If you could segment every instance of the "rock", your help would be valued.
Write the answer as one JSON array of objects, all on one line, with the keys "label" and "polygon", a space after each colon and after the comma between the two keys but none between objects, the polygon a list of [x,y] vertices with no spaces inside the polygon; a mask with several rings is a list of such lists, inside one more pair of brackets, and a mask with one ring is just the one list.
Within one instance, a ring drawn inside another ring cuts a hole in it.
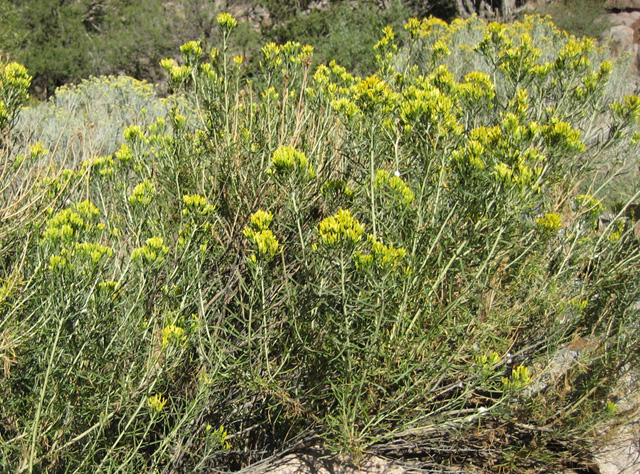
[{"label": "rock", "polygon": [[640,375],[636,369],[627,365],[625,374],[619,378],[614,391],[613,396],[616,400],[616,406],[622,417],[622,424],[612,423],[605,431],[599,431],[598,436],[594,449],[594,458],[600,474],[607,474],[636,473],[640,472],[640,394],[638,390],[640,383]]},{"label": "rock", "polygon": [[640,451],[638,447],[638,440],[640,440],[640,426],[637,422],[634,424],[630,424],[619,429],[615,435],[604,441],[604,445],[595,456],[595,461],[598,466],[600,474],[607,474],[636,473],[640,472]]},{"label": "rock", "polygon": [[634,14],[639,12],[622,12],[620,13],[611,13],[607,15],[607,17],[610,23],[615,26],[620,25],[628,26],[633,28],[634,24],[640,19]]},{"label": "rock", "polygon": [[640,9],[640,0],[608,0],[606,4],[605,8],[612,10],[631,10]]},{"label": "rock", "polygon": [[584,347],[578,347],[574,345],[568,345],[560,348],[556,353],[544,371],[544,372],[537,374],[534,380],[523,392],[524,397],[531,398],[540,392],[545,390],[548,386],[554,384],[569,371],[578,360],[580,354]]},{"label": "rock", "polygon": [[634,42],[634,31],[631,27],[624,25],[618,25],[613,27],[605,34],[610,39],[615,53],[619,54],[626,50],[630,50]]},{"label": "rock", "polygon": [[312,448],[304,452],[287,455],[280,459],[266,463],[262,463],[250,467],[251,474],[369,474],[406,474],[406,470],[388,461],[376,456],[365,456],[356,466],[348,459],[338,456],[329,457],[321,448]]}]

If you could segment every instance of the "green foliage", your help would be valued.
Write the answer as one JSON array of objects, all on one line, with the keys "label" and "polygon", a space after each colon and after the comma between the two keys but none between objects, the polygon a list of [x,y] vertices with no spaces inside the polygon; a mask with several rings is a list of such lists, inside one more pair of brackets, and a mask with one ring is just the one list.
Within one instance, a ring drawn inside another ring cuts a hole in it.
[{"label": "green foliage", "polygon": [[157,86],[125,76],[116,77],[104,76],[82,81],[79,85],[61,86],[49,100],[26,107],[23,111],[17,125],[17,133],[27,137],[36,137],[49,149],[58,149],[63,160],[82,161],[91,157],[100,157],[112,155],[123,142],[122,125],[130,123],[149,125],[167,114],[168,106],[157,97]]},{"label": "green foliage", "polygon": [[[146,472],[180,470],[204,472],[246,465],[273,451],[319,436],[328,448],[358,454],[422,431],[429,435],[421,442],[438,463],[477,464],[481,458],[468,440],[497,425],[537,426],[537,447],[526,452],[507,436],[491,464],[536,470],[564,467],[553,438],[560,438],[570,455],[582,447],[566,439],[586,439],[612,396],[612,384],[624,366],[637,364],[640,255],[632,219],[620,211],[607,226],[597,226],[608,187],[593,184],[604,169],[611,188],[637,156],[640,98],[621,95],[614,79],[618,70],[591,41],[568,36],[537,16],[509,26],[470,20],[408,20],[406,45],[387,27],[370,54],[377,71],[361,78],[334,61],[312,69],[314,48],[295,42],[265,44],[259,54],[260,74],[250,73],[232,48],[233,37],[241,28],[230,15],[216,16],[218,44],[213,49],[196,40],[180,47],[183,58],[162,60],[173,95],[159,102],[149,85],[126,79],[98,79],[59,92],[42,110],[54,110],[50,136],[67,137],[65,122],[54,116],[59,103],[79,103],[88,121],[98,92],[109,97],[104,107],[126,90],[118,111],[95,123],[95,136],[111,137],[72,164],[65,158],[71,145],[51,146],[42,129],[17,128],[3,156],[2,188],[7,206],[0,222],[0,468],[1,472]],[[579,365],[546,389],[538,388],[562,344],[586,339]],[[455,437],[465,440],[465,451],[455,451]],[[109,134],[119,120],[124,122],[117,137]],[[640,199],[637,189],[627,203]]]},{"label": "green foliage", "polygon": [[376,69],[375,58],[369,53],[378,39],[380,30],[388,24],[400,30],[403,21],[411,12],[401,2],[395,1],[387,8],[382,8],[379,2],[369,0],[355,4],[348,2],[338,2],[327,9],[313,9],[304,13],[300,11],[292,18],[278,24],[268,36],[274,35],[278,42],[296,41],[315,46],[316,60],[321,64],[334,60],[354,73],[365,74],[371,73]]}]

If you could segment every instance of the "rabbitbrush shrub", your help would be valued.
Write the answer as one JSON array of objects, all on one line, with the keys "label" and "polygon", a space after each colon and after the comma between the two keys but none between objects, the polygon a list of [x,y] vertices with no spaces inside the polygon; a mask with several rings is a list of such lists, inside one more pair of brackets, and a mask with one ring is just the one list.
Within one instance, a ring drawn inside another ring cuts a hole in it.
[{"label": "rabbitbrush shrub", "polygon": [[[9,210],[16,199],[31,203],[27,209],[7,213],[0,223],[0,472],[200,472],[241,467],[284,448],[315,443],[357,455],[365,451],[387,452],[409,441],[426,455],[423,465],[435,469],[450,462],[502,469],[537,469],[574,463],[601,420],[615,415],[614,382],[638,360],[638,302],[640,281],[638,239],[624,204],[605,226],[598,222],[608,196],[637,155],[640,97],[620,94],[618,65],[610,63],[592,40],[569,37],[538,16],[512,25],[467,21],[408,20],[405,39],[389,28],[373,51],[379,68],[371,77],[356,77],[335,62],[312,69],[313,47],[292,43],[263,46],[260,76],[245,77],[244,60],[227,53],[237,20],[220,14],[221,44],[209,51],[195,41],[182,46],[183,61],[163,60],[173,92],[166,113],[146,122],[144,115],[129,114],[119,146],[69,167],[55,154],[65,153],[11,134],[3,143],[2,206]],[[576,363],[559,374],[553,356],[572,347]],[[493,428],[503,429],[490,449],[481,440]],[[615,198],[637,203],[638,191]]]}]

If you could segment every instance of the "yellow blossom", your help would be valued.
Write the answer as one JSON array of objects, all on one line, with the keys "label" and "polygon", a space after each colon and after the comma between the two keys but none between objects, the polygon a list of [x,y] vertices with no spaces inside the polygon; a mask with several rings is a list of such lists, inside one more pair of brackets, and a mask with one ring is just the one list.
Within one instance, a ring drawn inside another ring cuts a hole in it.
[{"label": "yellow blossom", "polygon": [[162,411],[167,401],[166,399],[159,394],[153,395],[155,396],[147,398],[147,405],[150,411],[154,412],[158,414]]},{"label": "yellow blossom", "polygon": [[237,21],[231,14],[227,13],[220,13],[217,17],[217,22],[221,27],[225,29],[230,30],[234,28],[238,25]]},{"label": "yellow blossom", "polygon": [[179,344],[183,341],[184,335],[184,328],[171,324],[162,329],[161,333],[162,335],[162,349],[167,348],[171,343]]},{"label": "yellow blossom", "polygon": [[321,221],[317,229],[322,242],[326,247],[349,246],[353,245],[360,241],[365,227],[356,219],[352,217],[350,211],[341,209],[334,216],[330,216]]}]

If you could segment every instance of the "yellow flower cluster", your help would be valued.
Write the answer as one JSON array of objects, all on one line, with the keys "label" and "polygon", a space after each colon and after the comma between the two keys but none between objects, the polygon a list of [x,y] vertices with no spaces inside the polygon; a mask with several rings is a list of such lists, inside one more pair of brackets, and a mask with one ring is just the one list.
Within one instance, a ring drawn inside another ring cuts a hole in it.
[{"label": "yellow flower cluster", "polygon": [[2,131],[14,118],[18,110],[28,98],[28,90],[32,79],[27,72],[26,68],[20,64],[15,62],[10,62],[6,63],[0,57],[0,131]]},{"label": "yellow flower cluster", "polygon": [[493,100],[496,95],[495,90],[495,86],[489,75],[481,72],[471,72],[465,76],[464,82],[458,85],[457,89],[459,98],[466,102],[470,106],[493,107]]},{"label": "yellow flower cluster", "polygon": [[101,232],[105,227],[99,220],[100,210],[88,200],[76,204],[71,208],[67,208],[59,212],[48,220],[43,235],[44,241],[55,246],[62,245],[58,249],[59,254],[50,256],[48,268],[55,273],[74,270],[78,264],[86,262],[90,265],[84,268],[84,271],[93,271],[100,260],[113,255],[113,250],[109,247],[96,243],[84,241],[80,242],[78,240],[89,235],[94,231]]},{"label": "yellow flower cluster", "polygon": [[115,169],[115,164],[114,160],[112,156],[103,156],[101,157],[96,157],[91,160],[83,161],[83,167],[90,167],[94,170],[98,170],[97,171],[99,175],[104,177],[113,176]]},{"label": "yellow flower cluster", "polygon": [[534,47],[532,38],[529,33],[523,33],[518,39],[518,45],[503,50],[500,56],[500,63],[499,67],[514,84],[518,84],[526,78],[534,77],[537,71],[538,64],[538,60],[542,53],[542,50]]},{"label": "yellow flower cluster", "polygon": [[49,258],[49,263],[48,268],[52,273],[56,274],[60,273],[69,268],[69,263],[66,257],[64,257],[61,255],[54,255]]},{"label": "yellow flower cluster", "polygon": [[452,154],[452,161],[466,163],[479,170],[483,170],[486,164],[484,160],[485,147],[478,141],[471,139],[466,144],[464,150],[455,150]]},{"label": "yellow flower cluster", "polygon": [[358,269],[366,269],[372,266],[372,265],[383,270],[388,270],[397,269],[400,265],[401,261],[406,257],[406,250],[402,248],[396,248],[391,245],[387,246],[369,234],[366,240],[371,244],[370,253],[366,254],[362,252],[357,252],[354,256],[354,260]]},{"label": "yellow flower cluster", "polygon": [[330,102],[331,108],[344,117],[348,120],[355,118],[360,115],[361,111],[359,108],[352,100],[345,97],[340,97],[342,98],[335,99]]},{"label": "yellow flower cluster", "polygon": [[510,378],[504,377],[502,379],[503,389],[513,391],[519,390],[525,387],[531,383],[531,375],[529,369],[525,366],[518,366],[513,369]]},{"label": "yellow flower cluster", "polygon": [[213,213],[215,210],[215,206],[208,203],[208,199],[198,194],[193,195],[184,195],[183,200],[185,207],[182,211],[182,216],[197,215],[204,216]]},{"label": "yellow flower cluster", "polygon": [[30,159],[35,160],[39,159],[47,154],[49,150],[46,149],[41,142],[36,142],[34,145],[30,146]]},{"label": "yellow flower cluster", "polygon": [[99,209],[89,201],[85,201],[75,204],[73,208],[68,208],[61,211],[47,221],[47,225],[44,234],[44,239],[54,243],[59,240],[68,241],[76,239],[82,232],[91,230],[97,226],[97,220],[100,214]]},{"label": "yellow flower cluster", "polygon": [[271,162],[272,166],[271,174],[276,176],[287,177],[293,174],[296,174],[304,176],[310,179],[314,177],[315,173],[306,156],[303,152],[299,151],[292,147],[286,146],[280,146],[275,151],[272,156]]},{"label": "yellow flower cluster", "polygon": [[414,194],[404,180],[398,176],[390,176],[389,172],[385,170],[377,170],[374,185],[374,189],[388,192],[397,198],[402,205],[407,206],[411,205],[415,198]]},{"label": "yellow flower cluster", "polygon": [[170,80],[173,87],[177,87],[183,84],[190,76],[192,71],[192,67],[188,65],[176,65],[173,59],[167,58],[160,61],[161,66],[169,75]]},{"label": "yellow flower cluster", "polygon": [[505,184],[514,184],[519,190],[531,189],[537,193],[540,189],[537,180],[543,170],[542,166],[533,169],[522,162],[518,163],[514,166],[510,166],[504,162],[500,162],[494,166],[494,175],[497,180],[498,181]]},{"label": "yellow flower cluster", "polygon": [[425,38],[432,36],[439,36],[441,37],[446,36],[449,30],[449,25],[444,21],[438,18],[430,17],[422,20],[422,21],[416,18],[410,18],[403,27],[409,32],[412,39]]},{"label": "yellow flower cluster", "polygon": [[542,130],[542,134],[545,139],[545,145],[548,147],[567,152],[578,153],[585,151],[586,147],[582,141],[580,140],[581,134],[580,130],[573,129],[569,123],[552,118],[550,124],[543,126]]},{"label": "yellow flower cluster", "polygon": [[493,351],[488,354],[483,354],[479,356],[476,356],[476,363],[481,367],[482,375],[485,377],[492,375],[494,371],[494,366],[500,361],[500,357],[498,353]]},{"label": "yellow flower cluster", "polygon": [[127,144],[123,143],[118,151],[116,151],[114,155],[116,159],[120,162],[125,163],[130,162],[133,158],[133,151],[131,147]]},{"label": "yellow flower cluster", "polygon": [[[260,210],[250,216],[250,225],[244,228],[243,234],[254,248],[260,258],[269,261],[275,256],[279,248],[279,243],[272,231],[268,228],[272,222],[273,216],[270,212]],[[254,263],[258,262],[255,254],[252,254],[249,258],[250,262]]]},{"label": "yellow flower cluster", "polygon": [[26,97],[26,91],[30,85],[31,81],[31,78],[28,73],[26,68],[22,65],[16,62],[10,62],[2,66],[0,73],[0,89],[5,90],[12,88],[17,89],[21,91],[25,91],[25,99]]},{"label": "yellow flower cluster", "polygon": [[559,71],[566,71],[570,72],[585,71],[591,64],[588,55],[594,50],[595,46],[593,39],[587,38],[577,39],[572,36],[558,55],[554,64],[554,68]]},{"label": "yellow flower cluster", "polygon": [[582,79],[582,85],[576,86],[572,92],[572,98],[578,101],[585,101],[594,95],[602,92],[607,83],[612,71],[613,65],[611,61],[605,61],[600,64],[598,71],[593,71],[585,75]]},{"label": "yellow flower cluster", "polygon": [[137,125],[126,127],[123,133],[125,140],[132,142],[142,141],[145,137],[145,133],[141,127]]},{"label": "yellow flower cluster", "polygon": [[536,224],[539,230],[545,233],[551,234],[555,234],[559,230],[562,225],[562,219],[560,215],[556,213],[546,213],[544,216],[536,219]]},{"label": "yellow flower cluster", "polygon": [[115,299],[122,294],[121,289],[121,285],[117,281],[111,280],[106,280],[99,283],[97,287],[99,293],[108,297]]},{"label": "yellow flower cluster", "polygon": [[225,428],[221,426],[216,430],[212,429],[211,425],[207,425],[205,428],[205,432],[214,442],[222,447],[227,450],[231,449],[231,445],[228,440],[229,436]]},{"label": "yellow flower cluster", "polygon": [[364,226],[356,219],[352,217],[350,211],[341,209],[334,216],[330,216],[321,221],[317,229],[323,245],[330,248],[337,247],[347,247],[352,246],[359,242],[364,232]]},{"label": "yellow flower cluster", "polygon": [[367,111],[381,110],[383,112],[387,112],[393,109],[395,103],[397,98],[390,86],[376,75],[372,75],[365,79],[357,80],[355,84],[350,89],[352,99],[360,110]]},{"label": "yellow flower cluster", "polygon": [[238,25],[237,21],[231,14],[227,13],[220,13],[217,17],[217,22],[222,28],[230,31]]},{"label": "yellow flower cluster", "polygon": [[250,216],[250,222],[252,227],[256,230],[265,230],[269,228],[273,219],[273,216],[271,212],[267,212],[262,210],[259,210]]},{"label": "yellow flower cluster", "polygon": [[97,243],[87,242],[82,242],[80,243],[76,243],[74,248],[76,256],[80,256],[82,258],[89,259],[93,264],[97,264],[104,256],[111,257],[113,254],[113,249]]},{"label": "yellow flower cluster", "polygon": [[149,179],[145,179],[134,187],[132,194],[128,198],[128,202],[132,205],[137,205],[146,206],[150,204],[156,194],[156,190],[155,186]]},{"label": "yellow flower cluster", "polygon": [[291,66],[298,64],[310,65],[313,54],[313,47],[308,45],[301,46],[301,43],[288,41],[283,45],[278,45],[272,42],[266,44],[262,49],[263,60],[260,62],[262,68],[269,70],[277,70],[281,68],[282,74],[288,74],[290,70]]},{"label": "yellow flower cluster", "polygon": [[104,256],[111,257],[113,254],[113,249],[96,243],[88,242],[75,243],[72,247],[63,247],[59,255],[54,255],[49,258],[49,268],[53,273],[57,273],[63,270],[71,271],[76,269],[78,265],[87,262],[89,267],[84,267],[82,271],[93,271],[98,263]]},{"label": "yellow flower cluster", "polygon": [[619,102],[615,102],[611,104],[611,109],[614,115],[624,119],[627,119],[636,124],[640,124],[640,98],[636,95],[628,95],[623,98],[623,101]]},{"label": "yellow flower cluster", "polygon": [[446,41],[442,40],[438,40],[431,46],[432,56],[432,61],[436,61],[451,54],[451,53],[447,45]]},{"label": "yellow flower cluster", "polygon": [[159,394],[157,394],[147,399],[147,405],[150,411],[154,412],[158,414],[162,411],[164,407],[167,402],[166,398],[162,397],[163,396]]},{"label": "yellow flower cluster", "polygon": [[[50,255],[48,268],[52,273],[57,274],[67,271],[75,271],[80,265],[83,272],[92,273],[96,268],[98,263],[106,256],[107,258],[113,256],[113,249],[109,247],[99,244],[90,242],[75,243],[72,247],[63,247],[58,255]],[[89,264],[84,266],[82,264]]]},{"label": "yellow flower cluster", "polygon": [[382,29],[383,37],[374,47],[374,50],[383,49],[387,47],[395,38],[395,33],[392,27],[387,26]]},{"label": "yellow flower cluster", "polygon": [[171,344],[175,344],[178,345],[183,342],[184,338],[184,328],[171,324],[162,329],[161,333],[162,337],[162,348],[165,349]]},{"label": "yellow flower cluster", "polygon": [[452,98],[442,92],[440,88],[430,83],[431,80],[441,82],[447,78],[441,73],[447,70],[443,68],[439,74],[434,73],[418,87],[413,85],[408,87],[403,93],[403,99],[400,105],[400,123],[404,128],[405,133],[409,134],[418,133],[427,133],[433,136],[447,136],[452,137],[461,136],[464,127],[458,122],[458,109]]},{"label": "yellow flower cluster", "polygon": [[146,245],[133,250],[131,256],[132,261],[137,262],[154,263],[162,261],[169,250],[168,246],[164,245],[164,240],[160,237],[153,237],[146,240]]},{"label": "yellow flower cluster", "polygon": [[203,51],[198,41],[191,41],[184,44],[179,48],[182,53],[184,58],[188,65],[194,64],[202,57]]}]

